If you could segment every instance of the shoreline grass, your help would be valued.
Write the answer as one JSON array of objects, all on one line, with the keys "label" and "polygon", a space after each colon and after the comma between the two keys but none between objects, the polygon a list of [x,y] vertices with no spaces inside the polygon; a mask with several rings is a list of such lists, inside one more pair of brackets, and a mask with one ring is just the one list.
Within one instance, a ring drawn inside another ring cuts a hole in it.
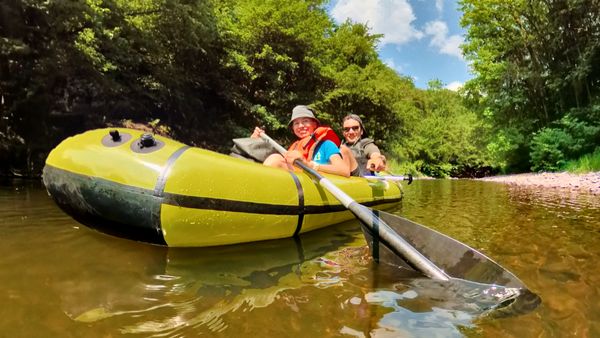
[{"label": "shoreline grass", "polygon": [[583,173],[600,171],[600,148],[596,148],[596,149],[593,153],[585,155],[576,160],[568,161],[565,165],[563,169],[566,171],[573,173]]}]

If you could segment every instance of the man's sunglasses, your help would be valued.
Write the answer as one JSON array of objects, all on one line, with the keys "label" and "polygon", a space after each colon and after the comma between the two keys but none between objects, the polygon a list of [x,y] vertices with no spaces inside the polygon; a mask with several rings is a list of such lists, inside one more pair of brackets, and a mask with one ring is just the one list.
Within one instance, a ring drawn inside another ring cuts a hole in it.
[{"label": "man's sunglasses", "polygon": [[345,132],[349,132],[351,130],[355,131],[355,132],[359,130],[360,126],[354,126],[350,127],[344,127],[343,130]]}]

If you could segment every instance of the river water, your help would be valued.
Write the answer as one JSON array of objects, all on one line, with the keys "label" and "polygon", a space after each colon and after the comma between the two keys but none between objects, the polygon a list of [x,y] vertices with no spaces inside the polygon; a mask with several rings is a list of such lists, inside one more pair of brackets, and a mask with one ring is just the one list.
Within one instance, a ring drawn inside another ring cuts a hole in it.
[{"label": "river water", "polygon": [[38,181],[4,181],[0,185],[0,325],[2,336],[43,337],[99,337],[136,336],[177,337],[207,335],[217,337],[255,336],[268,337],[499,337],[600,337],[600,244],[600,197],[562,191],[512,187],[498,183],[461,180],[415,181],[405,188],[405,200],[393,212],[447,234],[481,251],[515,274],[543,301],[533,312],[502,318],[486,315],[485,304],[458,290],[449,291],[428,280],[400,281],[372,262],[358,223],[353,221],[303,235],[298,238],[213,248],[193,249],[168,249],[104,235],[82,226],[57,208]]}]

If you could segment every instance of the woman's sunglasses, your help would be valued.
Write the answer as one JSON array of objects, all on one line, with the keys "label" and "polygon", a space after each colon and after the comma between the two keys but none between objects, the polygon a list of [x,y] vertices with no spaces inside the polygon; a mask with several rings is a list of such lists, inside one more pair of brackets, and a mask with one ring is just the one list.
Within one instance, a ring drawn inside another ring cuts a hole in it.
[{"label": "woman's sunglasses", "polygon": [[360,126],[353,126],[351,127],[344,127],[343,130],[345,132],[349,132],[351,130],[355,131],[355,132],[359,130],[360,128]]}]

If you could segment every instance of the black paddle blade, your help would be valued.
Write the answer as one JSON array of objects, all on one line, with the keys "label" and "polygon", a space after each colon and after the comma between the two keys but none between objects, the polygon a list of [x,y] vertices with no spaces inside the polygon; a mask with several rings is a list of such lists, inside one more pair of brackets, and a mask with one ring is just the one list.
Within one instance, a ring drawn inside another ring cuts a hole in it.
[{"label": "black paddle blade", "polygon": [[399,216],[384,212],[374,210],[373,212],[385,222],[399,235],[449,276],[474,282],[499,285],[507,287],[520,288],[527,288],[517,277],[485,255],[461,242],[432,229]]},{"label": "black paddle blade", "polygon": [[[470,289],[472,293],[477,293],[482,300],[488,298],[490,307],[486,314],[491,316],[498,317],[512,316],[527,313],[533,310],[540,304],[541,298],[527,289],[523,282],[510,272],[480,252],[454,239],[434,230],[396,215],[374,210],[374,214],[390,226],[395,232],[448,275],[453,278],[449,281],[428,281],[424,283],[432,283],[440,290],[466,289]],[[384,266],[391,266],[397,268],[400,279],[411,278],[411,269],[413,278],[424,277],[421,273],[416,271],[393,250],[389,248],[367,227],[362,224],[362,229],[372,253],[374,260]]]}]

